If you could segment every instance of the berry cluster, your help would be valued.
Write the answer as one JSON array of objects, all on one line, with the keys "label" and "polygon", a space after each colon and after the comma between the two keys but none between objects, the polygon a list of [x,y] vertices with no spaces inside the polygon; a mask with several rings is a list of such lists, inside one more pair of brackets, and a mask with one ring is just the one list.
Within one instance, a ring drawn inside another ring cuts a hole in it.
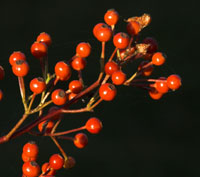
[{"label": "berry cluster", "polygon": [[[24,162],[22,169],[23,173],[23,177],[39,177],[55,176],[57,170],[63,168],[70,168],[74,166],[75,162],[74,158],[67,155],[58,141],[59,139],[72,141],[77,148],[84,148],[88,143],[88,138],[86,134],[78,131],[86,130],[90,133],[97,134],[102,130],[102,122],[96,117],[89,118],[87,122],[81,127],[61,132],[57,131],[59,125],[65,114],[70,113],[76,113],[89,112],[93,111],[96,106],[103,101],[111,101],[117,96],[117,87],[120,85],[138,87],[147,90],[151,98],[157,100],[159,99],[170,90],[177,90],[181,85],[181,80],[179,76],[175,74],[166,77],[160,77],[157,79],[149,78],[154,70],[154,67],[161,66],[165,63],[166,57],[163,52],[158,51],[158,46],[157,42],[154,38],[148,37],[144,39],[140,42],[139,37],[140,31],[151,23],[151,17],[147,13],[139,17],[132,17],[125,20],[126,24],[126,32],[115,32],[115,26],[119,20],[118,12],[112,8],[104,14],[104,23],[99,23],[94,26],[93,31],[94,36],[101,44],[100,67],[100,72],[96,81],[88,87],[84,82],[82,71],[86,67],[87,59],[90,55],[92,48],[88,42],[82,42],[77,45],[75,51],[75,55],[68,60],[62,61],[58,61],[55,65],[53,74],[48,72],[48,47],[53,43],[50,35],[44,32],[38,35],[30,50],[32,55],[40,62],[42,72],[41,76],[32,79],[29,83],[29,88],[32,94],[27,96],[25,87],[24,78],[29,72],[29,65],[27,60],[25,54],[20,51],[13,52],[9,58],[9,62],[12,68],[13,73],[18,79],[20,92],[24,109],[24,113],[16,125],[4,136],[0,137],[0,143],[3,143],[28,132],[35,136],[46,136],[51,138],[60,151],[62,155],[54,154],[50,157],[49,162],[44,163],[41,170],[36,161],[38,154],[38,147],[35,142],[31,141],[24,145],[23,149],[22,158]],[[138,69],[130,76],[123,71],[127,63],[131,62],[141,59]],[[109,58],[105,58],[105,44],[112,40],[114,50]],[[71,109],[71,106],[81,100],[83,97],[86,105],[78,109]],[[37,114],[37,118],[22,127],[22,123],[32,114]],[[57,88],[55,87],[58,82],[67,82],[67,88]],[[36,107],[32,108],[36,96],[41,98]],[[0,81],[4,76],[4,69],[0,65]],[[76,80],[69,80],[74,73],[78,75]],[[2,98],[3,92],[0,89],[0,101]],[[73,136],[68,136],[69,133],[78,133]],[[46,107],[48,109],[47,113],[43,112]],[[33,130],[34,127],[38,127],[38,131]]]}]

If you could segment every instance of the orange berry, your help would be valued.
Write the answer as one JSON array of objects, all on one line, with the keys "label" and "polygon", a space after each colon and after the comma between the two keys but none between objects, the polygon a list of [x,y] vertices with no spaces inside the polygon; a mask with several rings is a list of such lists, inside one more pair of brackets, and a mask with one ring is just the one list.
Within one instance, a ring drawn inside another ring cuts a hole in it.
[{"label": "orange berry", "polygon": [[114,9],[110,9],[105,13],[104,18],[104,20],[107,24],[111,26],[116,24],[117,23],[119,19],[119,15],[117,11]]}]

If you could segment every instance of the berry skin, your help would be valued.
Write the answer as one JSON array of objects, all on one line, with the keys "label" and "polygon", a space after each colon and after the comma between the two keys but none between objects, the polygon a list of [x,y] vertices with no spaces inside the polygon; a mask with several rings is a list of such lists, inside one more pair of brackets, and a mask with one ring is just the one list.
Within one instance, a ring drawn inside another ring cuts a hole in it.
[{"label": "berry skin", "polygon": [[121,71],[117,71],[113,73],[111,78],[113,83],[113,84],[118,85],[122,85],[126,80],[126,74]]},{"label": "berry skin", "polygon": [[91,52],[91,47],[89,43],[82,42],[78,44],[76,48],[76,52],[77,56],[82,57],[80,58],[85,58],[89,56]]},{"label": "berry skin", "polygon": [[35,78],[31,80],[30,85],[30,89],[33,93],[38,94],[42,93],[46,88],[46,85],[44,79],[40,77],[36,78]]},{"label": "berry skin", "polygon": [[27,75],[29,71],[29,66],[27,62],[23,60],[18,60],[15,62],[16,63],[12,65],[12,70],[15,75],[19,77],[23,77]]},{"label": "berry skin", "polygon": [[74,158],[70,156],[68,156],[68,158],[66,162],[65,163],[65,168],[69,168],[67,169],[72,168],[75,166],[76,162]]},{"label": "berry skin", "polygon": [[101,25],[100,27],[96,29],[96,35],[95,36],[97,39],[98,40],[101,42],[106,42],[110,40],[112,36],[112,30],[111,29],[108,25],[104,24],[106,25]]},{"label": "berry skin", "polygon": [[147,61],[143,61],[143,63],[142,61],[138,67],[138,71],[139,71],[143,69],[143,71],[142,71],[142,75],[145,76],[150,76],[152,73],[154,68],[153,65],[151,65],[145,68],[144,69],[142,68],[150,62]]},{"label": "berry skin", "polygon": [[84,88],[83,87],[82,83],[78,80],[74,80],[70,82],[69,85],[69,91],[70,89],[72,93],[78,94],[80,92],[82,92],[80,91]]},{"label": "berry skin", "polygon": [[33,43],[31,47],[31,52],[34,57],[39,59],[44,57],[47,56],[48,49],[46,44],[42,42],[37,42],[37,41]]},{"label": "berry skin", "polygon": [[166,78],[161,78],[163,77],[159,78],[159,80],[155,82],[155,87],[157,91],[164,94],[165,93],[167,93],[169,89],[166,81]]},{"label": "berry skin", "polygon": [[70,100],[74,98],[77,94],[74,93],[70,93],[68,96],[69,101]]},{"label": "berry skin", "polygon": [[84,69],[86,65],[86,60],[85,59],[80,57],[76,57],[76,58],[72,60],[71,65],[71,67],[75,70],[79,71]]},{"label": "berry skin", "polygon": [[46,133],[50,133],[54,125],[54,122],[52,121],[44,121],[38,124],[38,129],[41,133],[42,132],[45,130]]},{"label": "berry skin", "polygon": [[115,72],[119,70],[119,68],[118,64],[113,61],[110,61],[106,63],[104,69],[106,74],[111,75]]},{"label": "berry skin", "polygon": [[50,166],[48,162],[47,162],[43,164],[41,169],[43,174],[48,170],[50,171],[46,174],[49,176],[50,175],[55,175],[56,174],[56,170],[52,168],[50,168]]},{"label": "berry skin", "polygon": [[39,150],[37,144],[33,141],[31,141],[27,143],[23,146],[23,153],[28,157],[34,157],[32,158],[37,157]]},{"label": "berry skin", "polygon": [[156,89],[152,89],[154,90],[149,91],[149,94],[151,98],[155,100],[159,100],[161,97],[162,99],[163,93],[158,92]]},{"label": "berry skin", "polygon": [[107,24],[111,26],[116,24],[117,23],[119,19],[119,15],[117,11],[113,9],[109,9],[105,14],[104,16],[104,20]]},{"label": "berry skin", "polygon": [[129,40],[130,42],[129,37],[126,33],[120,32],[116,34],[113,38],[113,42],[116,48],[121,49],[125,49],[129,44]]},{"label": "berry skin", "polygon": [[3,93],[1,89],[0,90],[0,102],[3,98]]},{"label": "berry skin", "polygon": [[59,61],[55,66],[55,68],[54,68],[56,76],[61,80],[64,81],[69,79],[71,75],[71,70],[69,65],[63,61]]},{"label": "berry skin", "polygon": [[16,61],[19,60],[26,60],[26,58],[25,54],[19,51],[16,51],[12,53],[9,58],[9,62],[12,67],[13,63],[14,65]]},{"label": "berry skin", "polygon": [[[52,113],[58,110],[60,108],[56,106],[52,106],[48,111],[48,113]],[[50,119],[54,120],[57,120],[61,118],[62,117],[62,113],[59,113],[55,115]]]},{"label": "berry skin", "polygon": [[3,79],[5,75],[4,69],[0,64],[0,80],[4,80]]},{"label": "berry skin", "polygon": [[129,21],[126,27],[128,34],[132,36],[137,35],[138,35],[139,31],[140,33],[141,28],[140,24],[138,22],[134,21],[130,21],[130,23]]},{"label": "berry skin", "polygon": [[52,42],[52,40],[49,34],[48,34],[44,32],[43,32],[39,34],[36,40],[38,42],[42,42],[46,44],[48,46],[50,46]]},{"label": "berry skin", "polygon": [[51,96],[51,98],[54,104],[58,105],[62,105],[66,103],[67,99],[67,96],[64,90],[60,89],[55,89],[57,90],[54,90]]},{"label": "berry skin", "polygon": [[167,84],[169,88],[173,90],[177,90],[181,85],[181,79],[178,75],[172,74],[174,75],[170,75],[167,79]]},{"label": "berry skin", "polygon": [[93,34],[96,38],[97,34],[98,28],[104,25],[107,25],[104,23],[99,23],[95,25],[93,29]]},{"label": "berry skin", "polygon": [[158,49],[158,43],[157,42],[154,38],[148,37],[144,39],[143,42],[145,44],[149,44],[150,45],[147,50],[148,53],[155,53]]},{"label": "berry skin", "polygon": [[103,126],[102,127],[102,123],[98,118],[92,117],[94,118],[91,118],[87,121],[85,126],[87,130],[88,131],[93,134],[98,134],[101,130]]},{"label": "berry skin", "polygon": [[25,155],[27,154],[23,153],[22,154],[22,158],[23,162],[25,162],[36,161],[37,160],[37,156],[35,157],[29,157]]},{"label": "berry skin", "polygon": [[74,140],[74,145],[78,148],[84,148],[88,143],[88,139],[86,134],[82,133],[79,133],[75,135]]},{"label": "berry skin", "polygon": [[165,58],[161,52],[157,52],[153,54],[155,55],[152,56],[152,63],[155,65],[159,66],[164,64],[165,62],[165,60],[166,56]]},{"label": "berry skin", "polygon": [[62,156],[58,154],[54,154],[50,157],[49,162],[50,167],[54,169],[54,170],[58,170],[62,168],[64,163],[64,160]]},{"label": "berry skin", "polygon": [[106,84],[102,84],[99,89],[99,94],[102,99],[106,101],[110,101],[114,99],[117,93],[116,89],[114,85],[109,83],[104,83]]},{"label": "berry skin", "polygon": [[25,176],[30,177],[37,177],[38,176],[40,172],[40,168],[38,164],[34,161],[30,161],[32,162],[25,162],[22,167],[22,171]]}]

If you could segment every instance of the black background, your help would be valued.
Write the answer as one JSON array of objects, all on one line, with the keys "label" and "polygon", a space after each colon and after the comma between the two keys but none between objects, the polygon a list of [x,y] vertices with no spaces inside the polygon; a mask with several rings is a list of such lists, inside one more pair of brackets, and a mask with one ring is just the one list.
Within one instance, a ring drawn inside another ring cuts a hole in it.
[{"label": "black background", "polygon": [[[95,109],[95,113],[86,113],[67,116],[59,130],[64,130],[81,126],[91,116],[96,116],[102,120],[104,128],[99,135],[89,135],[89,145],[84,149],[76,149],[71,142],[65,141],[61,142],[67,154],[74,156],[77,162],[76,166],[72,170],[60,170],[56,176],[97,177],[108,176],[147,177],[193,177],[200,176],[199,129],[198,99],[199,95],[199,24],[199,11],[197,1],[175,1],[145,0],[135,1],[131,0],[115,1],[91,1],[87,0],[69,1],[65,0],[51,1],[8,1],[2,0],[0,8],[0,63],[5,69],[6,75],[5,80],[0,82],[0,87],[4,92],[4,99],[0,104],[0,132],[3,136],[17,121],[22,114],[23,110],[16,77],[12,73],[8,61],[9,55],[14,51],[20,50],[26,54],[31,70],[30,74],[26,78],[27,87],[31,78],[41,75],[38,61],[31,56],[29,48],[39,33],[44,31],[52,35],[53,43],[49,50],[50,71],[52,72],[56,61],[68,59],[74,55],[76,45],[82,41],[90,41],[92,48],[92,55],[87,59],[88,65],[82,74],[88,85],[94,81],[98,74],[98,60],[100,53],[100,45],[92,35],[92,29],[95,24],[103,21],[103,17],[107,9],[114,8],[120,13],[120,19],[117,30],[125,30],[123,19],[148,13],[152,15],[152,24],[142,32],[141,39],[147,36],[153,36],[158,40],[159,50],[165,52],[168,57],[165,65],[156,69],[152,77],[165,76],[176,73],[181,75],[183,85],[179,90],[168,94],[158,101],[151,100],[145,91],[133,88],[119,87],[116,99],[112,102],[105,102]],[[21,155],[23,145],[29,140],[34,140],[38,143],[40,150],[38,162],[40,165],[48,160],[50,155],[59,151],[48,137],[41,138],[24,135],[0,146],[0,155],[1,159],[0,166],[1,171],[0,176],[21,176],[21,168],[22,164]],[[127,70],[128,74],[137,67],[133,64]],[[113,46],[107,49],[107,57],[112,52]]]}]

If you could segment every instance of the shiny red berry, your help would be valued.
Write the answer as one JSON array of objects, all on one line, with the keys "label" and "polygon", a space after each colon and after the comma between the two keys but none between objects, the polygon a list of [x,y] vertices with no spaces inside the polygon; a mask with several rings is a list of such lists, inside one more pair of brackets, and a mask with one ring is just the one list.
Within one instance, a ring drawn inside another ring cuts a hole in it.
[{"label": "shiny red berry", "polygon": [[50,177],[50,175],[55,175],[56,174],[56,170],[50,167],[50,164],[47,162],[43,164],[41,169],[43,174],[47,172],[47,169],[49,171],[46,176],[43,177]]},{"label": "shiny red berry", "polygon": [[58,154],[54,154],[50,157],[49,162],[50,167],[56,170],[58,170],[62,168],[64,163],[64,160],[62,156]]},{"label": "shiny red berry", "polygon": [[104,23],[99,23],[95,25],[93,29],[93,34],[96,38],[97,34],[98,28],[102,26],[103,25],[107,25]]},{"label": "shiny red berry", "polygon": [[132,36],[137,35],[138,35],[139,31],[140,33],[141,28],[140,24],[138,22],[134,21],[130,21],[129,23],[128,21],[127,28],[126,26],[128,34]]},{"label": "shiny red berry", "polygon": [[5,75],[5,72],[3,67],[0,65],[0,80],[4,80],[3,79]]},{"label": "shiny red berry", "polygon": [[143,42],[145,44],[149,44],[149,46],[147,50],[148,53],[153,53],[157,51],[158,49],[158,43],[157,42],[154,38],[148,37],[144,39]]},{"label": "shiny red berry", "polygon": [[149,95],[152,99],[157,100],[161,99],[163,95],[164,94],[159,92],[155,89],[149,91]]},{"label": "shiny red berry", "polygon": [[158,92],[163,93],[163,94],[168,92],[169,88],[166,81],[166,78],[159,78],[159,80],[155,82],[155,87]]},{"label": "shiny red berry", "polygon": [[111,26],[116,24],[117,23],[119,19],[119,15],[117,11],[114,9],[110,9],[105,13],[104,18],[104,20],[107,24]]},{"label": "shiny red berry", "polygon": [[86,60],[85,59],[80,57],[77,57],[73,59],[71,63],[71,67],[75,70],[79,71],[84,69],[86,65]]},{"label": "shiny red berry", "polygon": [[73,93],[78,94],[80,92],[82,92],[80,91],[84,88],[83,87],[82,83],[78,80],[74,80],[70,82],[69,85],[69,90]]},{"label": "shiny red berry", "polygon": [[70,100],[74,98],[77,94],[74,93],[70,93],[68,96],[69,101]]},{"label": "shiny red berry", "polygon": [[33,141],[31,141],[27,143],[23,146],[23,152],[26,156],[31,157],[37,157],[39,150],[37,144]]},{"label": "shiny red berry", "polygon": [[16,51],[14,52],[10,55],[9,60],[10,65],[12,65],[18,60],[26,60],[26,58],[25,54],[19,51]]},{"label": "shiny red berry", "polygon": [[38,42],[42,42],[46,44],[48,46],[50,46],[52,42],[51,36],[47,33],[43,32],[39,34],[36,41]]},{"label": "shiny red berry", "polygon": [[12,70],[15,75],[19,77],[23,77],[27,75],[29,71],[29,66],[27,62],[23,60],[17,60],[12,66]]},{"label": "shiny red berry", "polygon": [[37,42],[37,41],[33,43],[31,47],[31,52],[34,57],[39,59],[44,57],[47,56],[48,49],[46,44],[42,42]]},{"label": "shiny red berry", "polygon": [[37,177],[38,176],[40,172],[40,168],[38,164],[34,161],[30,161],[32,162],[25,162],[22,167],[22,171],[25,176],[30,177]]},{"label": "shiny red berry", "polygon": [[76,48],[76,53],[79,57],[84,58],[88,57],[90,55],[91,51],[91,47],[89,43],[82,42],[78,44]]},{"label": "shiny red berry", "polygon": [[95,36],[97,39],[98,40],[101,42],[106,42],[110,40],[112,36],[112,31],[110,27],[105,24],[106,25],[102,25],[98,28],[97,28],[96,32],[96,36]]},{"label": "shiny red berry", "polygon": [[33,157],[30,157],[28,156],[24,153],[22,153],[22,157],[21,155],[23,162],[25,162],[36,161],[37,160],[37,156]]},{"label": "shiny red berry", "polygon": [[175,74],[171,75],[167,78],[167,84],[169,88],[173,90],[177,90],[181,85],[181,80],[180,76],[179,76]]},{"label": "shiny red berry", "polygon": [[85,126],[87,130],[88,131],[93,134],[97,134],[101,131],[103,126],[102,127],[102,122],[97,118],[93,117],[91,118],[87,121]]},{"label": "shiny red berry", "polygon": [[79,148],[84,148],[88,143],[88,139],[86,134],[82,133],[79,133],[75,135],[74,140],[74,145]]},{"label": "shiny red berry", "polygon": [[164,53],[158,52],[154,53],[154,55],[152,57],[152,63],[155,65],[159,66],[164,64],[165,63],[165,59],[166,57],[162,54]]},{"label": "shiny red berry", "polygon": [[38,124],[38,129],[41,133],[42,132],[45,130],[46,133],[50,133],[52,129],[54,126],[54,122],[52,121],[42,121],[42,122]]},{"label": "shiny red berry", "polygon": [[102,99],[106,101],[110,101],[114,99],[117,93],[117,91],[114,85],[109,83],[104,83],[106,84],[102,84],[99,89],[99,95]]},{"label": "shiny red berry", "polygon": [[118,33],[115,35],[114,34],[113,41],[113,42],[116,48],[121,49],[126,49],[124,48],[128,47],[129,43],[130,39],[129,41],[129,37],[126,33],[120,32]]},{"label": "shiny red berry", "polygon": [[70,78],[71,74],[71,70],[69,65],[63,61],[60,61],[56,63],[55,67],[54,71],[55,69],[55,73],[58,78],[63,81],[68,80]]},{"label": "shiny red berry", "polygon": [[54,104],[58,105],[62,105],[66,103],[67,99],[67,96],[64,90],[60,89],[55,89],[57,90],[54,90],[51,96],[51,100],[52,100]]},{"label": "shiny red berry", "polygon": [[37,78],[35,78],[31,80],[30,85],[30,89],[33,93],[38,94],[42,93],[46,88],[46,84],[43,78],[39,77]]},{"label": "shiny red berry", "polygon": [[113,84],[118,85],[122,85],[126,80],[126,74],[121,71],[117,71],[113,73],[111,77]]},{"label": "shiny red berry", "polygon": [[118,64],[113,61],[110,61],[106,63],[104,69],[106,74],[111,75],[115,72],[119,70],[119,68]]}]

